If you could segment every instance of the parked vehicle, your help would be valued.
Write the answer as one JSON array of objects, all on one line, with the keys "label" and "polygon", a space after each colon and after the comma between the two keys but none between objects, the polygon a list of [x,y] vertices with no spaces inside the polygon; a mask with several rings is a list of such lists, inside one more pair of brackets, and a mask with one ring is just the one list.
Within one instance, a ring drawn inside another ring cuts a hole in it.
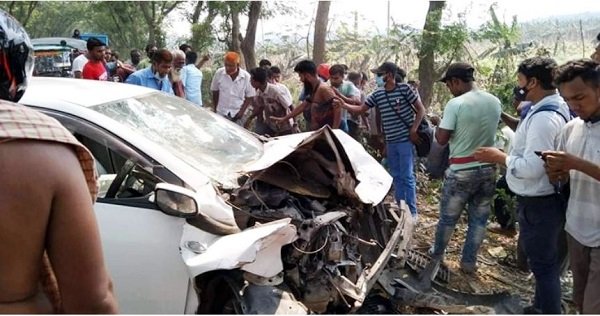
[{"label": "parked vehicle", "polygon": [[34,50],[35,61],[34,66],[34,76],[57,77],[72,77],[72,62],[78,53],[86,50],[86,42],[78,39],[58,37],[51,37],[47,38],[40,38],[32,39]]},{"label": "parked vehicle", "polygon": [[120,309],[124,313],[295,313],[328,313],[357,311],[374,287],[390,291],[390,282],[378,282],[393,254],[399,256],[405,251],[413,220],[407,209],[381,203],[391,187],[392,178],[357,142],[343,132],[326,127],[318,131],[267,139],[258,137],[226,119],[182,99],[139,86],[109,82],[39,77],[33,79],[21,102],[56,118],[80,140],[94,155],[99,173],[100,194],[95,206],[108,268],[113,278]]}]

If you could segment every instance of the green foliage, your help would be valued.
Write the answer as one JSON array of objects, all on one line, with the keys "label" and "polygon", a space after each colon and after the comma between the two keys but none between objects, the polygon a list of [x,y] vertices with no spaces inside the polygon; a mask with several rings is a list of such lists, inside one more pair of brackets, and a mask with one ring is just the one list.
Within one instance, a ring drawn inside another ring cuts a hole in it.
[{"label": "green foliage", "polygon": [[479,72],[482,79],[482,86],[501,100],[504,110],[510,113],[514,113],[515,111],[512,105],[513,97],[513,89],[516,84],[516,80],[515,73],[518,62],[532,53],[534,46],[532,43],[519,43],[521,36],[520,28],[516,16],[514,16],[509,24],[504,21],[500,21],[496,14],[496,3],[489,7],[490,19],[476,31],[471,34],[472,39],[479,42],[487,43],[486,48],[483,52],[477,55],[478,60],[485,60],[486,62],[481,62],[477,63]]},{"label": "green foliage", "polygon": [[[506,190],[502,189],[496,189],[496,192],[493,198],[495,199],[499,198],[505,201],[505,208],[502,210],[496,210],[493,212],[494,214],[498,212],[508,212],[509,216],[509,222],[513,222],[516,221],[517,217],[516,211],[517,207],[517,200],[515,196],[512,196],[507,193]],[[492,207],[494,207],[494,203],[492,203]]]},{"label": "green foliage", "polygon": [[147,43],[147,29],[148,27],[139,11],[139,9],[135,2],[107,2],[101,1],[89,4],[89,18],[81,22],[79,27],[82,32],[99,33],[108,34],[111,48],[116,51],[120,52],[123,59],[127,59],[131,50],[135,48],[139,49],[143,49]]},{"label": "green foliage", "polygon": [[[89,6],[84,2],[67,2],[41,1],[36,7],[25,27],[31,38],[42,37],[46,37],[63,36],[70,37],[74,28],[78,27],[81,21],[86,18],[86,8]],[[9,2],[1,2],[2,9],[7,9],[3,6]]]},{"label": "green foliage", "polygon": [[207,50],[212,47],[215,43],[216,39],[213,34],[213,28],[211,24],[205,22],[192,25],[192,36],[190,40],[190,44],[196,50],[201,52]]},{"label": "green foliage", "polygon": [[466,25],[466,21],[459,21],[442,27],[440,31],[440,37],[437,49],[438,49],[438,55],[455,55],[459,51],[463,49],[465,44],[470,40],[470,36],[468,29]]},{"label": "green foliage", "polygon": [[334,38],[329,40],[327,52],[327,59],[340,63],[347,64],[351,69],[366,72],[374,66],[380,64],[385,61],[391,61],[406,69],[413,69],[417,50],[416,43],[417,30],[407,25],[399,24],[392,24],[388,35],[374,34],[370,33],[360,34],[355,30],[351,30],[347,23],[342,23],[336,32]]}]

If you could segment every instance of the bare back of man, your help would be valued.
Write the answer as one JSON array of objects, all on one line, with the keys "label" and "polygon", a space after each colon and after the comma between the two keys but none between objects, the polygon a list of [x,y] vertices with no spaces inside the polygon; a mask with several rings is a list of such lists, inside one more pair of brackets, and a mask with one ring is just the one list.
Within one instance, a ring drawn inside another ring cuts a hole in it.
[{"label": "bare back of man", "polygon": [[53,313],[52,306],[40,287],[43,252],[47,251],[60,291],[63,311],[67,313],[117,313],[117,305],[112,292],[112,284],[104,264],[99,234],[85,177],[73,148],[59,143],[29,140],[15,140],[4,142],[0,141],[0,259],[0,313],[22,314],[41,313]]},{"label": "bare back of man", "polygon": [[330,125],[333,129],[338,129],[341,121],[341,110],[339,107],[335,107],[332,102],[336,96],[332,87],[321,82],[316,89],[314,95],[311,99],[312,104],[311,107],[311,129],[316,130],[326,125]]}]

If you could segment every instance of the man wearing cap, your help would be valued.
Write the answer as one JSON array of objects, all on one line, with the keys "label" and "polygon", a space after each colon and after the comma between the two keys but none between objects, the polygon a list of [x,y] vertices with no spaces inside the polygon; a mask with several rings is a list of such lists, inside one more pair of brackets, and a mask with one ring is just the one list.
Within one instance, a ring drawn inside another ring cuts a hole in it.
[{"label": "man wearing cap", "polygon": [[378,89],[368,96],[364,104],[360,105],[350,105],[337,98],[336,104],[340,105],[355,114],[361,114],[375,107],[380,109],[383,132],[385,136],[388,162],[393,180],[396,200],[399,204],[402,199],[407,203],[413,217],[417,219],[416,196],[416,182],[413,165],[414,155],[413,157],[414,144],[420,141],[417,131],[419,125],[425,114],[425,109],[417,96],[408,85],[403,83],[397,84],[395,80],[398,73],[398,68],[394,63],[384,62],[379,68],[372,70],[376,75],[376,81]]},{"label": "man wearing cap", "polygon": [[224,57],[224,67],[218,69],[213,77],[211,85],[213,104],[217,113],[243,126],[242,119],[253,99],[256,93],[250,82],[250,74],[239,67],[240,57],[238,53],[234,52],[227,52]]},{"label": "man wearing cap", "polygon": [[440,79],[454,96],[445,106],[442,120],[436,132],[436,141],[443,146],[449,143],[450,167],[446,170],[440,203],[440,215],[432,251],[432,264],[438,264],[442,260],[445,250],[463,210],[467,205],[468,221],[468,230],[462,253],[460,268],[464,273],[472,273],[476,271],[477,254],[486,232],[486,225],[491,209],[490,205],[495,191],[496,168],[494,164],[478,162],[472,155],[480,146],[493,146],[501,111],[501,104],[498,98],[484,91],[477,89],[474,84],[474,68],[468,63],[455,63],[450,65],[444,77]]},{"label": "man wearing cap", "polygon": [[546,314],[561,314],[560,300],[561,292],[559,274],[560,266],[558,244],[560,233],[564,224],[566,203],[558,190],[550,182],[544,168],[544,162],[535,152],[555,150],[560,131],[570,118],[569,108],[554,88],[552,73],[557,64],[552,58],[534,57],[525,60],[519,65],[517,75],[519,87],[523,92],[526,101],[531,101],[532,105],[525,118],[519,123],[514,138],[513,147],[509,155],[493,147],[481,147],[474,155],[477,160],[507,166],[506,179],[510,189],[517,195],[519,219],[520,238],[523,243],[530,267],[536,280],[534,305],[528,311]]}]

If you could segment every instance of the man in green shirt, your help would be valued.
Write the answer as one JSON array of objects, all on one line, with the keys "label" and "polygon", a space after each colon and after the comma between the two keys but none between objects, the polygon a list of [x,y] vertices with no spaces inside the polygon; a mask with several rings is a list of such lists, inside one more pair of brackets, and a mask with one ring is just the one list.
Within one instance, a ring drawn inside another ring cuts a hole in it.
[{"label": "man in green shirt", "polygon": [[490,206],[495,190],[495,184],[496,172],[494,164],[478,162],[473,156],[474,151],[483,146],[493,146],[495,142],[495,136],[501,112],[501,104],[498,98],[484,91],[477,89],[474,84],[474,69],[471,65],[464,63],[455,63],[450,66],[445,75],[441,80],[455,97],[448,102],[444,110],[443,119],[436,133],[436,140],[442,145],[449,143],[450,149],[450,166],[445,176],[440,204],[440,217],[437,228],[433,250],[434,263],[441,261],[448,243],[463,209],[467,206],[468,220],[468,231],[462,252],[461,267],[462,272],[473,273],[476,269],[477,253],[486,232],[486,223],[491,210]]}]

